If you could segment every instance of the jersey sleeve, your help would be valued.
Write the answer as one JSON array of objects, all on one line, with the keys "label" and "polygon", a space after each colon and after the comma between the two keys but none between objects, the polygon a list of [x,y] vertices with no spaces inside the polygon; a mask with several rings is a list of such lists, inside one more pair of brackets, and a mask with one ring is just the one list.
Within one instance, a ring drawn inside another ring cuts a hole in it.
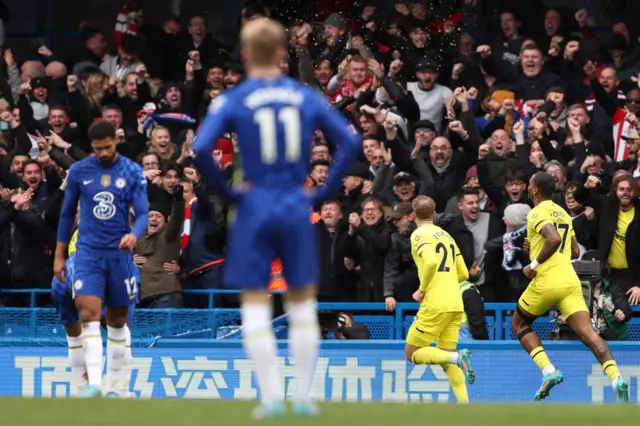
[{"label": "jersey sleeve", "polygon": [[233,130],[231,117],[230,98],[226,95],[220,95],[209,107],[207,114],[194,142],[195,163],[199,171],[216,190],[220,195],[228,199],[232,199],[233,197],[227,185],[225,175],[215,163],[213,156],[213,152],[216,147],[217,141],[225,132]]},{"label": "jersey sleeve", "polygon": [[139,240],[147,228],[148,220],[149,207],[147,189],[147,181],[143,174],[142,168],[136,167],[133,178],[134,182],[131,188],[131,194],[135,220],[132,232]]},{"label": "jersey sleeve", "polygon": [[536,211],[532,210],[530,213],[529,221],[531,222],[532,228],[535,232],[539,234],[541,229],[548,224],[552,224],[551,218],[547,211],[541,210]]},{"label": "jersey sleeve", "polygon": [[420,271],[419,281],[420,283],[420,290],[426,293],[426,288],[436,272],[437,264],[435,251],[432,245],[427,241],[418,235],[414,235],[412,238],[412,244],[414,244],[415,250],[415,255],[420,258],[420,262],[422,266],[419,271]]},{"label": "jersey sleeve", "polygon": [[77,207],[80,193],[79,182],[77,176],[77,168],[71,166],[67,175],[67,186],[61,211],[57,235],[57,242],[61,243],[68,244],[71,237],[73,226],[77,212]]},{"label": "jersey sleeve", "polygon": [[316,114],[319,126],[325,135],[328,141],[339,146],[331,169],[326,184],[321,192],[317,195],[318,201],[323,201],[331,196],[338,190],[344,176],[357,154],[361,144],[361,138],[357,133],[349,130],[346,121],[336,110],[332,108],[317,94],[308,89],[307,96],[313,97],[313,105],[317,109]]}]

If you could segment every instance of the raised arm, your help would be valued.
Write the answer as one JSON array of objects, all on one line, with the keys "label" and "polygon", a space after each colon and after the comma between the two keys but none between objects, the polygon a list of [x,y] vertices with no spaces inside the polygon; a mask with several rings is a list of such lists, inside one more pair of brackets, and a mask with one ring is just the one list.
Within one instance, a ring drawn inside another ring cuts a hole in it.
[{"label": "raised arm", "polygon": [[213,152],[216,146],[218,138],[229,129],[231,122],[229,111],[231,109],[226,96],[221,95],[210,105],[207,115],[197,136],[193,148],[195,155],[194,161],[199,171],[216,190],[220,196],[232,201],[237,201],[237,194],[235,194],[228,188],[224,174],[220,168],[215,164],[213,157]]},{"label": "raised arm", "polygon": [[132,202],[135,220],[131,233],[135,235],[138,240],[141,238],[147,227],[148,221],[149,209],[147,189],[147,181],[143,174],[142,169],[140,169],[136,179],[137,181],[133,187],[132,192]]}]

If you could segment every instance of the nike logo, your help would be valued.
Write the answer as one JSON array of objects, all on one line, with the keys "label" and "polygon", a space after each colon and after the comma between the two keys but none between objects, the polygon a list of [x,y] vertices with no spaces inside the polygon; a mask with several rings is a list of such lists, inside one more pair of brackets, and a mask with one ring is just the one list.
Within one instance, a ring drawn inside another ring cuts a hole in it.
[{"label": "nike logo", "polygon": [[83,183],[85,185],[87,185],[93,182],[93,180],[84,180]]}]

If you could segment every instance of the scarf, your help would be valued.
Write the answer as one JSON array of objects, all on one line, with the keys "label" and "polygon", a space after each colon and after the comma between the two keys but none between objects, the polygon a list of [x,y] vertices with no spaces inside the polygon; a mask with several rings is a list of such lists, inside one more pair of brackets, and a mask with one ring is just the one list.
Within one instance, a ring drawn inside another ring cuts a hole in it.
[{"label": "scarf", "polygon": [[451,156],[446,162],[444,166],[443,167],[439,167],[432,161],[434,160],[430,160],[432,165],[438,174],[441,174],[447,171],[450,165],[451,160]]},{"label": "scarf", "polygon": [[128,9],[125,4],[120,10],[117,16],[114,34],[115,44],[117,50],[121,41],[125,34],[137,34],[137,28],[135,24],[129,21],[128,16],[129,13],[134,11]]},{"label": "scarf", "polygon": [[181,254],[186,247],[189,241],[190,233],[190,227],[191,209],[193,204],[197,201],[196,197],[192,198],[186,206],[185,204],[185,219],[183,225],[181,236]]},{"label": "scarf", "polygon": [[[350,80],[345,80],[341,86],[338,89],[335,95],[332,100],[332,104],[338,102],[346,98],[353,97],[357,89],[363,89],[371,86],[373,81],[371,77],[367,76],[360,86],[357,87],[353,86]],[[351,110],[354,105],[350,105],[344,109],[347,110]]]},{"label": "scarf", "polygon": [[503,234],[503,259],[502,266],[504,270],[508,271],[517,270],[521,270],[523,267],[519,260],[519,255],[522,250],[521,245],[523,242],[527,232],[527,228],[526,224],[516,231]]}]

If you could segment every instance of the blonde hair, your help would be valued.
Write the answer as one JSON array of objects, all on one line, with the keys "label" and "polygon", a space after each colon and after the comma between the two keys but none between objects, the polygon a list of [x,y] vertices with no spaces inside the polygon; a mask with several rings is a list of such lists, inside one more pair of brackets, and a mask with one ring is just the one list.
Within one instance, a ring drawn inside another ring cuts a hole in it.
[{"label": "blonde hair", "polygon": [[[148,153],[153,153],[157,155],[163,160],[167,160],[171,158],[176,153],[177,149],[175,144],[172,139],[172,136],[170,132],[167,127],[161,126],[155,126],[151,132],[150,138],[147,142]],[[169,153],[163,157],[157,152],[153,143],[153,138],[158,132],[164,130],[169,134]]]},{"label": "blonde hair", "polygon": [[86,83],[85,92],[88,99],[89,103],[93,106],[101,107],[101,102],[105,91],[104,86],[107,79],[106,75],[100,72],[99,72],[89,74]]},{"label": "blonde hair", "polygon": [[286,37],[284,27],[276,21],[265,18],[249,21],[243,28],[241,34],[241,40],[243,48],[249,53],[246,60],[250,65],[261,66],[279,66],[280,62],[282,58],[280,53],[285,51],[286,45]]},{"label": "blonde hair", "polygon": [[435,207],[436,209],[435,201],[431,198],[426,196],[420,195],[413,200],[412,204],[412,208],[418,220],[432,220],[435,214]]}]

